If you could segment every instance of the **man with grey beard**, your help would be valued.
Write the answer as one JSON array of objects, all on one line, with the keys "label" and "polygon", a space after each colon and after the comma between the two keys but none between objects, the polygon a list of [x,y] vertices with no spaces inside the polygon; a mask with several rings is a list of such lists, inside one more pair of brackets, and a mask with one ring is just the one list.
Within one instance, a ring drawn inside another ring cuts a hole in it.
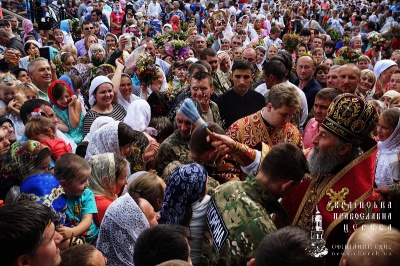
[{"label": "man with grey beard", "polygon": [[308,155],[311,177],[307,178],[287,196],[283,198],[282,204],[288,213],[292,224],[311,231],[314,227],[314,219],[317,208],[322,216],[322,228],[324,232],[323,237],[326,241],[329,254],[326,258],[326,265],[338,265],[342,250],[352,229],[357,229],[353,226],[362,222],[344,218],[344,214],[351,214],[363,218],[366,212],[371,213],[377,210],[372,209],[368,210],[364,209],[368,202],[375,202],[377,198],[373,191],[375,162],[376,164],[376,142],[370,136],[378,121],[378,114],[374,107],[362,99],[352,94],[339,94],[330,105],[326,116],[319,128],[319,132],[314,138],[312,142],[314,148]]}]

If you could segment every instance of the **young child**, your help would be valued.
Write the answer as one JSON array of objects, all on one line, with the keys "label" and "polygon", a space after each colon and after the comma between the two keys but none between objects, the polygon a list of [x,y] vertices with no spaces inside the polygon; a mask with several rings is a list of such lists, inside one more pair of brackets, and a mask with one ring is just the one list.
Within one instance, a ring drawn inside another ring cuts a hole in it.
[{"label": "young child", "polygon": [[67,199],[66,222],[67,226],[62,226],[57,230],[63,237],[65,239],[70,239],[71,235],[78,236],[84,236],[87,243],[92,243],[96,240],[99,230],[93,220],[93,215],[98,213],[93,193],[91,190],[87,189],[89,185],[88,180],[91,174],[91,169],[88,163],[82,158],[77,155],[69,153],[60,157],[56,163],[54,173],[66,193]]},{"label": "young child", "polygon": [[63,31],[59,29],[56,29],[52,32],[54,33],[54,37],[55,41],[53,45],[53,47],[57,49],[57,50],[61,50],[61,49],[64,45],[64,36]]},{"label": "young child", "polygon": [[28,139],[35,140],[49,147],[52,153],[52,158],[55,162],[62,155],[66,153],[72,153],[71,145],[66,143],[65,141],[60,138],[56,137],[56,128],[53,122],[49,118],[39,115],[30,118],[28,122],[25,126],[25,134]]},{"label": "young child", "polygon": [[20,117],[20,111],[19,111],[25,100],[23,96],[19,91],[19,86],[15,76],[9,73],[0,74],[0,116],[6,115],[12,122],[14,126],[15,133],[17,141],[21,138],[24,133],[24,125]]},{"label": "young child", "polygon": [[35,99],[39,99],[39,93],[38,88],[32,83],[24,82],[19,85],[19,90],[20,88],[21,93],[25,95],[26,100]]},{"label": "young child", "polygon": [[59,127],[69,138],[73,139],[76,144],[82,143],[83,135],[83,122],[84,116],[82,112],[82,106],[76,95],[74,95],[72,89],[65,81],[57,80],[50,84],[48,91],[49,98],[53,104],[53,109],[55,113],[59,119],[59,123],[64,123],[67,127],[67,132],[61,129],[66,127]]},{"label": "young child", "polygon": [[361,36],[359,37],[353,37],[350,42],[351,49],[352,48],[356,50],[361,50],[362,46],[362,40]]},{"label": "young child", "polygon": [[278,27],[274,26],[273,28],[272,26],[269,36],[267,36],[264,40],[264,44],[267,50],[268,50],[269,45],[272,44],[276,45],[279,49],[282,48],[282,41],[279,37],[281,33],[280,29]]}]

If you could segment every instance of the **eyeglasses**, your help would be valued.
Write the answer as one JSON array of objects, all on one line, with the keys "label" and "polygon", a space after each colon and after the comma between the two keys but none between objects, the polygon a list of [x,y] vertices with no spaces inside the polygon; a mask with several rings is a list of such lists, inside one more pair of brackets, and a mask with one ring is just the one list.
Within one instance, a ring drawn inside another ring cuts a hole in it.
[{"label": "eyeglasses", "polygon": [[94,27],[90,27],[88,28],[84,28],[84,30],[94,29]]}]

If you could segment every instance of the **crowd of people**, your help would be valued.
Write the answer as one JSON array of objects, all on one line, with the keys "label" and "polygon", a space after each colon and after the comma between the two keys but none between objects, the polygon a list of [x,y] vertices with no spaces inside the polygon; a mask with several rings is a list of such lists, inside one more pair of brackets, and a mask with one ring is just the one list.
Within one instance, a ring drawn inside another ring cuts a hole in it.
[{"label": "crowd of people", "polygon": [[[169,0],[93,0],[39,1],[31,8],[31,1],[3,1],[0,7],[19,15],[6,17],[0,12],[0,256],[2,265],[110,265],[114,266],[203,265],[396,265],[400,258],[400,46],[399,4],[395,1],[281,0],[239,0],[235,1]],[[183,110],[189,98],[205,124],[195,120]]]}]

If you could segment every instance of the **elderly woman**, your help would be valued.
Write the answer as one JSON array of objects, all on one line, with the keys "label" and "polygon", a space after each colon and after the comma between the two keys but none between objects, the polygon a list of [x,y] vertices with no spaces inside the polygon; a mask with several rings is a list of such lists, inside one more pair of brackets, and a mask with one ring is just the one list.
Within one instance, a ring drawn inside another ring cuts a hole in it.
[{"label": "elderly woman", "polygon": [[227,52],[223,51],[218,51],[217,54],[218,58],[219,68],[222,72],[226,73],[230,73],[232,64],[230,58],[230,57]]},{"label": "elderly woman", "polygon": [[377,78],[377,81],[375,87],[375,92],[373,98],[376,99],[380,99],[383,95],[384,93],[388,91],[391,76],[397,68],[397,64],[394,61],[385,59],[386,60],[381,60],[376,63],[374,67],[374,72]]},{"label": "elderly woman", "polygon": [[91,84],[89,91],[89,103],[91,108],[86,114],[84,120],[84,135],[86,136],[90,129],[91,125],[96,118],[100,116],[108,116],[112,118],[117,121],[121,121],[125,118],[126,114],[125,110],[122,106],[118,104],[113,102],[114,96],[114,92],[113,85],[110,79],[104,76],[99,76],[94,78]]},{"label": "elderly woman", "polygon": [[200,261],[201,249],[203,236],[205,225],[205,217],[208,205],[211,198],[206,194],[207,190],[207,172],[204,167],[198,164],[188,164],[177,168],[172,174],[167,185],[161,212],[160,223],[169,224],[178,224],[189,227],[191,232],[191,240],[188,241],[191,249],[191,259],[194,265],[197,265]]},{"label": "elderly woman", "polygon": [[375,92],[375,84],[377,80],[375,73],[371,70],[367,69],[363,69],[361,72],[360,81],[356,89],[356,94],[362,98],[368,101],[373,99],[373,96]]},{"label": "elderly woman", "polygon": [[122,191],[127,183],[127,176],[128,166],[127,161],[123,159],[120,155],[112,153],[105,153],[103,154],[95,155],[90,158],[88,162],[91,168],[91,173],[89,181],[89,187],[94,194],[98,213],[94,215],[94,220],[97,225],[100,226],[106,211],[109,206],[118,196]]}]

